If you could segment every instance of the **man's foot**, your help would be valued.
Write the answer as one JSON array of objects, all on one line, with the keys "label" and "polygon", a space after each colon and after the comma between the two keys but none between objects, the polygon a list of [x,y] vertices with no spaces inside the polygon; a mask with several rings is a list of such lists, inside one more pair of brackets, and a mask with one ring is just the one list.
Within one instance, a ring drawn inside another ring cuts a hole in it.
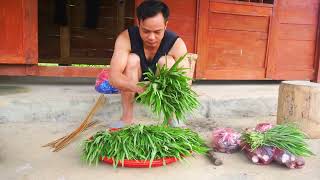
[{"label": "man's foot", "polygon": [[127,126],[129,126],[133,123],[128,123],[124,121],[120,120],[118,121],[116,121],[111,123],[109,128],[112,129],[119,129],[123,128]]},{"label": "man's foot", "polygon": [[185,123],[183,121],[179,120],[170,120],[169,123],[170,126],[173,127],[186,128],[187,127]]}]

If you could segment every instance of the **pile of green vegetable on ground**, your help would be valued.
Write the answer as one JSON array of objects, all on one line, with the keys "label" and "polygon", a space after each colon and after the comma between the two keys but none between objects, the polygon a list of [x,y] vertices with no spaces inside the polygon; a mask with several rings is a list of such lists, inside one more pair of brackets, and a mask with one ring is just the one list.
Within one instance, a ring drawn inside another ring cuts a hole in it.
[{"label": "pile of green vegetable on ground", "polygon": [[198,134],[188,129],[174,128],[168,126],[169,120],[175,118],[178,120],[185,120],[185,113],[189,113],[199,106],[199,102],[196,94],[190,87],[188,82],[192,79],[186,76],[186,69],[178,66],[181,61],[185,59],[187,54],[178,59],[174,65],[169,69],[166,65],[159,67],[157,74],[150,72],[145,73],[147,82],[140,84],[146,88],[145,92],[139,95],[136,100],[141,103],[151,108],[152,112],[164,118],[163,125],[149,126],[138,125],[124,128],[114,132],[109,132],[105,131],[96,133],[91,139],[85,140],[83,150],[83,159],[90,164],[97,164],[101,158],[106,157],[113,160],[115,168],[121,161],[123,166],[124,160],[150,160],[150,166],[153,160],[174,157],[180,160],[184,157],[194,153],[203,154],[207,152],[208,148]]},{"label": "pile of green vegetable on ground", "polygon": [[208,148],[205,144],[204,140],[196,133],[189,129],[175,128],[163,126],[152,126],[136,125],[129,127],[114,132],[102,131],[95,134],[91,139],[85,140],[83,150],[83,159],[89,164],[97,164],[101,158],[106,157],[113,160],[115,168],[119,162],[123,162],[125,160],[150,160],[150,166],[154,159],[161,159],[169,157],[174,157],[180,160],[185,156],[188,156],[192,153],[203,154],[207,152]]}]

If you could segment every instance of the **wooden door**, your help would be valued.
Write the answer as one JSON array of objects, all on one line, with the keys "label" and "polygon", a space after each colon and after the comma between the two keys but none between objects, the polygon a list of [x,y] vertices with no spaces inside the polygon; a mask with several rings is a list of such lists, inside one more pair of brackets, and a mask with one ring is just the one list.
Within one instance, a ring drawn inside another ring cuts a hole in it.
[{"label": "wooden door", "polygon": [[267,77],[274,79],[284,79],[289,80],[293,79],[306,80],[312,80],[315,78],[319,59],[316,57],[317,35],[317,30],[319,19],[319,8],[320,0],[277,0],[275,3],[274,15],[273,19],[270,46],[270,51],[268,59],[268,66]]},{"label": "wooden door", "polygon": [[196,79],[264,79],[266,70],[266,61],[268,38],[273,5],[269,4],[255,3],[224,0],[199,0],[199,25],[197,47],[197,51],[199,55],[199,59],[197,63],[196,72]]},{"label": "wooden door", "polygon": [[22,65],[27,64],[36,64],[38,59],[37,38],[37,12],[35,8],[37,7],[37,0],[10,0],[8,1],[2,1],[0,7],[0,25],[1,29],[0,38],[0,64],[18,64]]}]

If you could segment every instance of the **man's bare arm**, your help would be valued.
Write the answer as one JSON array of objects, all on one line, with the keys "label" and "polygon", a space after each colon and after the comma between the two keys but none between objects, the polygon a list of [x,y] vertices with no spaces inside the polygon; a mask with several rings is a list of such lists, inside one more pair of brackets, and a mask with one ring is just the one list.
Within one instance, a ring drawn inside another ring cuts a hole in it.
[{"label": "man's bare arm", "polygon": [[[176,60],[187,53],[187,48],[184,42],[181,38],[178,38],[175,43],[171,50],[170,49],[169,55],[170,55]],[[181,65],[185,63],[183,62],[182,62]],[[184,61],[186,61],[185,59]]]},{"label": "man's bare arm", "polygon": [[133,82],[126,76],[123,73],[126,67],[131,47],[130,46],[130,42],[129,38],[128,31],[123,31],[118,37],[116,41],[113,55],[111,60],[111,64],[109,80],[110,84],[115,87],[121,90],[126,91],[138,92],[142,92],[142,88],[138,86]]},{"label": "man's bare arm", "polygon": [[[187,53],[187,48],[184,42],[181,38],[178,38],[175,43],[171,50],[170,49],[169,55],[170,55],[176,60]],[[189,68],[186,75],[191,78],[193,78],[194,71],[195,67],[195,62],[189,62],[189,59],[188,54],[185,59],[179,64],[181,66],[179,67]],[[192,83],[192,81],[189,81],[190,86]]]}]

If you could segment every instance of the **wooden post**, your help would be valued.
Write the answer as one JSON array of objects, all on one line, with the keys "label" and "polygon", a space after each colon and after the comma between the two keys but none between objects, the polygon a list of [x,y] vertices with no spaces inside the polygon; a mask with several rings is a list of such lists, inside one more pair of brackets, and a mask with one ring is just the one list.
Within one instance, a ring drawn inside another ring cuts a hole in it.
[{"label": "wooden post", "polygon": [[[61,26],[60,29],[60,57],[61,59],[66,58],[70,56],[70,30],[69,26]],[[62,62],[60,63],[64,63],[66,62]]]},{"label": "wooden post", "polygon": [[203,72],[205,68],[207,59],[208,59],[208,52],[209,44],[207,38],[208,40],[209,12],[210,0],[198,0],[197,3],[197,19],[198,17],[197,24],[197,37],[196,44],[197,48],[196,51],[199,56],[199,60],[196,64],[196,73],[195,77],[198,79],[205,79],[204,73]]},{"label": "wooden post", "polygon": [[126,2],[123,0],[118,0],[117,7],[117,35],[119,35],[123,30],[124,32],[125,26],[125,12]]},{"label": "wooden post", "polygon": [[290,123],[296,123],[300,129],[306,133],[309,138],[320,138],[320,109],[319,111],[320,103],[320,84],[306,81],[285,81],[281,83],[279,90],[278,106],[277,117],[277,124]]},{"label": "wooden post", "polygon": [[68,25],[64,26],[60,26],[60,56],[59,65],[71,65],[72,63],[69,58],[70,56],[70,35],[71,37],[70,33],[71,21],[70,10],[69,5],[70,1],[68,1],[68,4],[66,8],[68,19],[69,20]]}]

